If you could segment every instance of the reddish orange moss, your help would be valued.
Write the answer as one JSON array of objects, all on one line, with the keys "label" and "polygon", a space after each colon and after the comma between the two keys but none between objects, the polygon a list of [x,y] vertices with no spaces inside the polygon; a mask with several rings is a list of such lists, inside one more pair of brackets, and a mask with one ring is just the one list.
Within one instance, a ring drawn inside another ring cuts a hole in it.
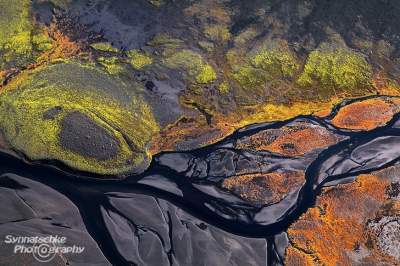
[{"label": "reddish orange moss", "polygon": [[274,173],[262,174],[251,174],[231,177],[224,180],[222,186],[248,201],[255,204],[264,205],[273,204],[281,200],[289,193],[300,187],[304,181],[304,173],[300,172],[287,172],[283,173],[273,172]]},{"label": "reddish orange moss", "polygon": [[399,111],[399,104],[394,100],[389,99],[385,100],[380,98],[376,98],[358,102],[356,102],[341,108],[337,114],[332,121],[333,125],[337,126],[337,127],[355,130],[371,130],[378,127],[386,124],[393,116],[393,115]]},{"label": "reddish orange moss", "polygon": [[[304,124],[292,127],[285,127],[279,130],[266,130],[244,139],[237,144],[237,148],[247,149],[264,150],[275,152],[287,156],[298,156],[317,149],[327,147],[336,143],[337,139],[335,136],[325,129],[321,127]],[[274,136],[276,133],[278,136]]]},{"label": "reddish orange moss", "polygon": [[231,127],[220,127],[207,125],[207,123],[196,118],[188,117],[183,117],[176,122],[162,129],[158,135],[154,139],[153,144],[150,150],[153,155],[161,151],[170,151],[184,148],[186,142],[190,141],[197,142],[197,145],[188,148],[192,149],[198,147],[202,147],[216,142],[228,135],[232,133],[234,129]]},{"label": "reddish orange moss", "polygon": [[58,31],[57,25],[53,23],[47,29],[47,34],[51,37],[52,41],[52,49],[43,53],[39,58],[38,63],[30,68],[36,67],[41,64],[57,59],[65,59],[70,58],[77,55],[82,51],[82,47],[80,43],[72,41],[70,38],[59,30]]},{"label": "reddish orange moss", "polygon": [[397,83],[392,80],[384,71],[380,71],[376,73],[375,72],[373,79],[373,84],[378,94],[382,95],[393,96],[399,96],[400,92],[400,89]]},{"label": "reddish orange moss", "polygon": [[322,118],[326,117],[330,114],[332,110],[330,109],[324,109],[319,111],[318,111],[313,114],[316,116]]},{"label": "reddish orange moss", "polygon": [[[288,233],[292,246],[287,249],[286,256],[287,265],[308,265],[308,261],[312,260],[314,265],[325,265],[329,266],[344,265],[353,265],[357,260],[375,265],[379,262],[385,262],[389,265],[398,265],[400,261],[396,261],[394,258],[382,253],[377,247],[376,238],[371,232],[367,224],[381,213],[383,209],[387,209],[388,199],[386,192],[391,180],[378,173],[373,175],[361,175],[354,183],[342,185],[332,188],[326,188],[316,202],[316,207],[311,208],[297,221],[289,228]],[[301,264],[290,264],[297,261]],[[397,203],[390,206],[395,207]]]}]

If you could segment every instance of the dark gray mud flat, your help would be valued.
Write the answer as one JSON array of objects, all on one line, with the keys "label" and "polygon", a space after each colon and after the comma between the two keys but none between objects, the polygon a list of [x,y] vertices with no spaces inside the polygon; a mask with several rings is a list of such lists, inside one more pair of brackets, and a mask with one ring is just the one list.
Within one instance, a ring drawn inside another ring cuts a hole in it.
[{"label": "dark gray mud flat", "polygon": [[[107,180],[96,180],[73,178],[54,167],[50,168],[44,164],[29,164],[5,154],[0,154],[0,196],[3,200],[0,209],[0,233],[4,239],[6,234],[47,235],[63,234],[72,243],[86,246],[85,256],[71,255],[55,258],[54,262],[63,265],[83,264],[88,265],[277,265],[283,264],[283,255],[287,241],[284,231],[303,213],[314,204],[316,197],[324,185],[344,181],[363,173],[368,173],[398,163],[400,156],[400,116],[398,113],[388,124],[371,131],[363,132],[342,131],[328,124],[329,118],[301,117],[282,122],[254,125],[240,130],[218,143],[207,147],[186,152],[172,152],[156,155],[149,169],[142,175],[129,177],[123,181]],[[338,138],[336,143],[324,149],[318,149],[300,156],[284,156],[270,152],[239,149],[236,144],[242,139],[262,131],[295,124],[300,122],[322,127]],[[261,205],[247,200],[224,188],[220,184],[227,178],[242,174],[266,174],[282,170],[304,172],[304,181],[299,183],[280,200],[270,204]],[[11,256],[9,246],[2,246],[0,264],[19,264],[21,257]],[[29,257],[25,258],[34,265],[35,261]]]}]

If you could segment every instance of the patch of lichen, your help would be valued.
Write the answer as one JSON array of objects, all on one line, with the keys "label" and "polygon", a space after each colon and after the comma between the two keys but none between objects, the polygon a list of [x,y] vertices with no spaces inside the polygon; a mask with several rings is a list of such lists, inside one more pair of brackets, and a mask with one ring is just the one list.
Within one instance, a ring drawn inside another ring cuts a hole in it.
[{"label": "patch of lichen", "polygon": [[164,59],[165,65],[170,68],[184,71],[187,74],[188,78],[192,80],[197,83],[204,84],[210,83],[216,80],[217,77],[214,68],[203,59],[201,55],[185,48],[184,50],[179,51]]},{"label": "patch of lichen", "polygon": [[113,75],[122,73],[125,70],[121,63],[120,59],[117,57],[98,57],[97,60],[106,70],[108,73]]},{"label": "patch of lichen", "polygon": [[227,81],[223,81],[218,87],[218,89],[221,94],[225,94],[229,93],[230,89],[230,85]]},{"label": "patch of lichen", "polygon": [[363,55],[347,49],[341,48],[320,48],[310,53],[304,67],[303,71],[296,82],[300,87],[307,88],[314,88],[319,95],[324,96],[331,96],[336,94],[345,93],[352,95],[357,95],[365,93],[365,89],[372,87],[372,69]]},{"label": "patch of lichen", "polygon": [[94,43],[90,45],[93,48],[97,50],[107,52],[111,52],[115,53],[119,52],[119,49],[116,48],[111,45],[110,43],[106,42],[97,42],[99,43]]},{"label": "patch of lichen", "polygon": [[[0,127],[6,139],[14,149],[21,151],[33,160],[48,159],[58,160],[75,169],[100,174],[121,174],[138,171],[143,171],[149,163],[150,154],[147,150],[147,145],[158,128],[151,111],[144,101],[122,82],[115,78],[107,75],[95,67],[72,62],[67,62],[39,68],[24,76],[23,80],[19,79],[10,83],[7,89],[0,96]],[[106,130],[119,142],[119,152],[115,157],[104,160],[98,160],[94,158],[88,158],[62,147],[59,140],[59,135],[61,128],[60,122],[65,115],[75,111],[84,114]],[[43,114],[48,110],[57,107],[63,111],[53,119],[44,119]],[[117,89],[124,94],[123,99],[113,95]],[[107,87],[106,83],[116,87]]]},{"label": "patch of lichen", "polygon": [[32,44],[34,48],[34,50],[44,52],[42,51],[47,51],[53,48],[53,43],[52,45],[53,40],[49,37],[48,33],[44,31],[38,31],[40,32],[32,36]]},{"label": "patch of lichen", "polygon": [[45,33],[38,31],[37,27],[32,24],[30,17],[30,1],[26,0],[9,1],[5,0],[0,0],[0,7],[1,12],[0,21],[0,51],[1,57],[0,64],[0,68],[4,70],[5,69],[22,66],[34,60],[38,53],[51,48],[51,41]]},{"label": "patch of lichen", "polygon": [[140,70],[147,66],[152,64],[153,63],[153,59],[147,54],[143,52],[141,52],[137,50],[131,50],[126,53],[129,59],[128,58],[128,62],[134,69],[139,70]]}]

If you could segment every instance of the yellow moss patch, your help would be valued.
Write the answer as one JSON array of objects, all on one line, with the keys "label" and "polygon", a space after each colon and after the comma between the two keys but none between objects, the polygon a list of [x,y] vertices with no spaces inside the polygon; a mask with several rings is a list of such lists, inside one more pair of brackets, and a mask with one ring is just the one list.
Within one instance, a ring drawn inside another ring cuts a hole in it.
[{"label": "yellow moss patch", "polygon": [[37,51],[46,51],[52,49],[53,45],[52,44],[52,40],[47,33],[43,31],[33,36],[32,37],[32,43]]},{"label": "yellow moss patch", "polygon": [[267,104],[259,105],[251,109],[250,114],[245,116],[240,120],[239,125],[243,126],[262,121],[277,121],[286,120],[295,117],[299,115],[307,115],[315,113],[322,110],[330,109],[340,101],[339,99],[331,99],[331,102],[297,102],[290,105]]},{"label": "yellow moss patch", "polygon": [[113,74],[118,74],[124,71],[124,67],[120,64],[120,62],[119,58],[115,57],[101,57],[97,58],[97,60],[107,71],[109,73],[115,75]]},{"label": "yellow moss patch", "polygon": [[298,70],[299,66],[294,57],[290,52],[284,50],[274,49],[265,49],[258,52],[251,60],[252,65],[257,68],[260,68],[266,71],[266,74],[272,77],[280,77],[289,78],[293,77],[296,71]]},{"label": "yellow moss patch", "polygon": [[151,65],[153,62],[152,58],[146,54],[137,50],[132,50],[127,52],[127,56],[129,57],[128,64],[129,62],[132,66],[134,68],[138,70],[142,69],[146,66]]},{"label": "yellow moss patch", "polygon": [[230,89],[230,86],[228,82],[226,81],[223,82],[219,85],[218,89],[221,94],[225,94],[229,93]]},{"label": "yellow moss patch", "polygon": [[100,42],[92,44],[90,46],[95,49],[100,51],[111,52],[119,52],[119,49],[116,48],[111,45],[110,43],[106,42]]},{"label": "yellow moss patch", "polygon": [[372,71],[371,67],[366,60],[363,55],[350,50],[340,49],[334,49],[334,50],[326,48],[327,49],[319,49],[311,52],[304,67],[303,71],[297,81],[298,85],[302,87],[311,87],[316,89],[318,94],[325,96],[336,95],[334,94],[346,92],[352,95],[358,95],[363,89],[372,87]]},{"label": "yellow moss patch", "polygon": [[212,66],[205,61],[200,54],[198,54],[190,50],[182,50],[176,53],[171,56],[167,57],[164,61],[166,66],[170,68],[177,69],[181,69],[185,71],[195,82],[200,83],[204,83],[202,84],[213,82],[216,78],[216,73]]}]

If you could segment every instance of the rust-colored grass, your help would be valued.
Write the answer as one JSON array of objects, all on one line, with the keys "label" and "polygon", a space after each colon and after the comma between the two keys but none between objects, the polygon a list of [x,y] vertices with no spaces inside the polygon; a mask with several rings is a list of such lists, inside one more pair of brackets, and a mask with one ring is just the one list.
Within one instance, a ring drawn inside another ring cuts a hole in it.
[{"label": "rust-colored grass", "polygon": [[304,181],[304,173],[300,172],[291,172],[280,173],[276,172],[264,174],[250,174],[231,177],[223,181],[222,186],[223,187],[237,194],[242,198],[250,202],[261,205],[272,204],[280,201],[290,192],[300,187]]},{"label": "rust-colored grass", "polygon": [[[316,265],[325,265],[329,266],[344,265],[353,265],[349,255],[359,245],[365,247],[367,240],[367,235],[365,225],[368,220],[374,218],[379,209],[386,200],[385,190],[389,182],[385,179],[379,178],[373,175],[361,175],[354,183],[342,185],[332,188],[325,189],[317,201],[316,206],[310,209],[297,221],[289,228],[288,232],[293,248],[302,253],[314,261]],[[286,255],[286,262],[299,260],[299,255],[289,249]]]},{"label": "rust-colored grass", "polygon": [[398,104],[396,104],[391,101],[387,101],[377,98],[379,99],[371,99],[359,102],[355,102],[340,109],[338,113],[331,122],[337,127],[355,130],[371,130],[378,127],[386,124],[393,116],[398,110]]},{"label": "rust-colored grass", "polygon": [[278,153],[287,156],[299,156],[316,149],[327,147],[337,142],[337,138],[326,130],[320,127],[310,127],[298,130],[293,128],[285,127],[276,139],[270,142],[266,131],[254,135],[248,138],[245,142],[241,142],[238,144],[238,148],[253,148],[257,150],[266,150]]}]

